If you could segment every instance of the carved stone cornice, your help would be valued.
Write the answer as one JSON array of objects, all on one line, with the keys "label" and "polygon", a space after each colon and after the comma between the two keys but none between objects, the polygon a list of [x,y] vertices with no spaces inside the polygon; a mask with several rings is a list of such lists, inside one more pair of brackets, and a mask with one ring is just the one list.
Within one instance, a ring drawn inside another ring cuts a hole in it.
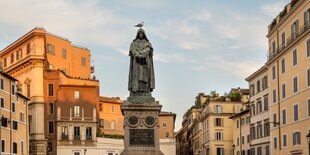
[{"label": "carved stone cornice", "polygon": [[36,67],[41,67],[43,68],[45,64],[45,59],[43,57],[39,58],[33,58],[29,57],[29,58],[12,65],[5,69],[3,70],[6,72],[10,75],[15,75],[20,73],[31,68]]}]

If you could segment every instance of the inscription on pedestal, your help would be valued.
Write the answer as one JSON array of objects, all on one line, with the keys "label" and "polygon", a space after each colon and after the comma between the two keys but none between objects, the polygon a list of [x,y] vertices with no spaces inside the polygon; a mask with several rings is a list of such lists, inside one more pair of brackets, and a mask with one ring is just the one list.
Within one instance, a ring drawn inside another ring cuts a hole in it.
[{"label": "inscription on pedestal", "polygon": [[154,146],[154,129],[129,129],[130,135],[129,134],[130,140],[130,145],[135,145],[144,147],[145,146],[150,146],[150,147]]}]

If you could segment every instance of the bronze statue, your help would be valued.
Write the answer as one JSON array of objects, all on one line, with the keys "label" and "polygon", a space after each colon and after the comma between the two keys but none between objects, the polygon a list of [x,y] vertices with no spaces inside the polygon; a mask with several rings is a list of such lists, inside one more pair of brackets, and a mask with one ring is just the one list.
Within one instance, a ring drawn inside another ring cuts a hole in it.
[{"label": "bronze statue", "polygon": [[155,87],[154,67],[153,66],[153,48],[146,35],[144,30],[140,28],[137,32],[136,38],[133,41],[130,46],[129,54],[130,58],[129,80],[128,85],[128,90],[132,93],[148,93],[152,92]]}]

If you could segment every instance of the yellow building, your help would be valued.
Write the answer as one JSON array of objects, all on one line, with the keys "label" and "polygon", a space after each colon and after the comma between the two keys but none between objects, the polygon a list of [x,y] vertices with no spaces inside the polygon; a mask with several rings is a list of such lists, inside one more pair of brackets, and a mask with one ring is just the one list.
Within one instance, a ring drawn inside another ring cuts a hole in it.
[{"label": "yellow building", "polygon": [[232,150],[233,142],[233,120],[229,118],[231,116],[235,114],[240,112],[241,108],[242,108],[243,102],[231,102],[211,101],[207,103],[202,112],[200,118],[201,116],[202,128],[202,132],[201,153],[207,155],[233,155],[233,148]]},{"label": "yellow building", "polygon": [[233,155],[250,155],[250,110],[248,109],[246,109],[242,111],[241,112],[230,117],[233,121],[233,146],[232,144],[233,152],[234,152]]},{"label": "yellow building", "polygon": [[124,136],[123,123],[124,118],[121,112],[120,106],[122,102],[119,97],[114,98],[112,97],[105,97],[101,96],[98,108],[99,114],[99,125],[101,133],[101,134],[113,136],[118,136],[122,137]]},{"label": "yellow building", "polygon": [[269,26],[269,31],[267,35],[269,44],[269,55],[267,63],[270,79],[269,93],[271,98],[270,111],[270,116],[271,122],[275,122],[271,126],[271,155],[308,154],[309,149],[306,137],[308,135],[310,127],[310,100],[310,0],[292,0],[274,20]]},{"label": "yellow building", "polygon": [[[29,152],[35,155],[39,154],[46,155],[46,150],[50,154],[57,154],[57,149],[58,144],[57,140],[61,140],[60,135],[63,126],[69,126],[63,132],[68,135],[69,141],[73,138],[73,130],[72,122],[78,122],[78,126],[74,126],[74,135],[79,141],[69,142],[71,144],[85,144],[83,140],[92,139],[96,133],[96,116],[94,121],[93,118],[96,114],[96,105],[99,100],[99,82],[89,78],[94,69],[90,64],[90,52],[88,49],[74,45],[67,39],[57,35],[47,32],[44,28],[37,27],[32,30],[2,50],[0,54],[1,63],[5,72],[20,81],[19,85],[24,95],[30,98],[29,108],[30,126],[30,146]],[[86,125],[91,126],[91,129],[84,129]],[[71,104],[64,104],[68,99]],[[90,94],[87,89],[91,90],[94,93]],[[86,104],[85,100],[90,100]],[[73,120],[71,116],[76,116]],[[70,132],[64,132],[69,129]],[[90,118],[88,121],[86,118]]]},{"label": "yellow building", "polygon": [[18,87],[19,82],[14,78],[2,71],[0,71],[0,110],[1,122],[0,137],[1,143],[0,150],[0,154],[15,154],[17,155],[28,154],[29,140],[28,117],[28,105],[27,103],[29,99],[21,94]]}]

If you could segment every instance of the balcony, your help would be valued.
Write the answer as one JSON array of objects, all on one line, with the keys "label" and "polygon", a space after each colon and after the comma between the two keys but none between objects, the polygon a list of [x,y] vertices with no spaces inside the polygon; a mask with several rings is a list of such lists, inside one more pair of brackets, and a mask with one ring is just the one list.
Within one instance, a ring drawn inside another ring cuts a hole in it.
[{"label": "balcony", "polygon": [[68,135],[62,134],[62,140],[68,140]]},{"label": "balcony", "polygon": [[90,135],[86,135],[86,140],[92,140],[92,136]]},{"label": "balcony", "polygon": [[287,40],[287,45],[281,45],[279,48],[272,52],[268,53],[268,61],[272,60],[275,57],[280,53],[281,53],[296,42],[299,39],[307,33],[309,32],[310,28],[310,21],[309,21],[304,24],[304,25],[300,27],[299,31],[297,31],[290,36]]},{"label": "balcony", "polygon": [[80,135],[74,135],[74,140],[80,140]]}]

